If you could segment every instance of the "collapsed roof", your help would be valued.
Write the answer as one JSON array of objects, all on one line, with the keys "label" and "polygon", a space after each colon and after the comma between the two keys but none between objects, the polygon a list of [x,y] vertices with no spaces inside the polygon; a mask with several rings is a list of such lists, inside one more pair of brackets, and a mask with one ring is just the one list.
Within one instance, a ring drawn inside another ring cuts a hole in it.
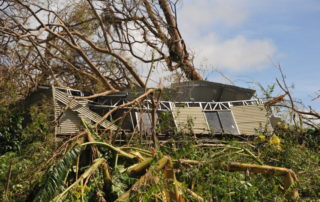
[{"label": "collapsed roof", "polygon": [[[172,84],[170,88],[164,88],[162,95],[162,100],[172,101],[177,102],[220,102],[229,101],[246,100],[250,100],[253,96],[255,94],[255,90],[240,87],[236,86],[207,81],[188,81],[184,82]],[[122,92],[100,97],[95,99],[98,103],[102,103],[104,99],[116,99],[121,97],[130,100],[132,100],[145,92],[145,89],[139,88],[137,89],[131,89],[123,91]]]},{"label": "collapsed roof", "polygon": [[174,95],[173,99],[176,101],[188,101],[205,102],[209,102],[216,101],[214,102],[230,101],[243,100],[247,100],[251,99],[255,92],[255,90],[239,87],[237,86],[218,83],[207,81],[189,81],[185,82],[177,83],[172,85],[172,90],[176,91],[172,94]]}]

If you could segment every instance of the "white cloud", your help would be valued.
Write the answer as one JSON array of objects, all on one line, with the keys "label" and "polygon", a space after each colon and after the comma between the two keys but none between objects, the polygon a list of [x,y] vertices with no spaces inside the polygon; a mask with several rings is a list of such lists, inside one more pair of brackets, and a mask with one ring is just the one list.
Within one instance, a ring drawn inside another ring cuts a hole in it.
[{"label": "white cloud", "polygon": [[222,24],[225,26],[236,26],[241,24],[247,19],[248,15],[248,10],[247,6],[248,4],[248,0],[191,0],[183,1],[181,8],[178,13],[178,18],[181,23],[182,29],[188,32],[192,32],[202,30],[206,30],[216,24]]},{"label": "white cloud", "polygon": [[228,38],[220,36],[217,31],[223,27],[224,32],[232,31],[245,23],[250,17],[250,13],[255,8],[251,4],[251,0],[203,0],[199,1],[193,0],[186,0],[179,11],[178,16],[181,32],[189,48],[195,52],[195,64],[197,67],[202,66],[209,66],[222,69],[227,69],[233,71],[250,71],[263,68],[270,64],[269,58],[275,56],[277,49],[270,39],[252,39],[245,36],[236,34]]},{"label": "white cloud", "polygon": [[264,68],[266,64],[270,63],[269,58],[276,53],[276,47],[271,41],[263,39],[248,39],[242,36],[237,36],[233,38],[224,40],[213,34],[208,35],[208,36],[201,38],[197,41],[195,41],[191,44],[195,52],[195,64],[204,66],[204,64],[218,68],[223,68],[234,71],[250,70],[254,70]]},{"label": "white cloud", "polygon": [[[178,12],[178,25],[182,35],[185,40],[188,47],[195,55],[194,61],[196,68],[200,68],[208,73],[212,70],[218,69],[222,71],[229,70],[233,72],[248,71],[255,71],[263,68],[270,64],[269,58],[274,56],[277,52],[277,48],[270,39],[251,39],[239,34],[235,29],[239,28],[247,22],[250,18],[255,6],[251,4],[253,0],[184,0]],[[165,84],[171,73],[166,68],[157,63],[157,68],[153,70],[148,84],[151,86],[157,86],[161,80]],[[137,64],[139,74],[145,79],[149,72],[150,65],[141,64],[139,61]],[[150,53],[144,46],[138,44],[135,48],[143,54]],[[224,32],[230,30],[236,34],[233,36],[229,34],[227,38],[218,32],[222,27]],[[231,83],[223,77],[219,76],[213,80],[225,83]],[[252,30],[247,31],[252,33]]]}]

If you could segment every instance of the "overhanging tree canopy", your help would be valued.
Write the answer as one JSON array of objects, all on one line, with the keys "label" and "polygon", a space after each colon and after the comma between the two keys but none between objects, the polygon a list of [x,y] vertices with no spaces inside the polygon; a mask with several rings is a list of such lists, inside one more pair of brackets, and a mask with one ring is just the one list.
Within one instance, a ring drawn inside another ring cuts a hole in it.
[{"label": "overhanging tree canopy", "polygon": [[[201,80],[201,76],[197,72],[192,63],[192,59],[177,26],[175,7],[177,2],[166,0],[155,1],[151,0],[113,0],[109,1],[99,0],[83,0],[66,2],[10,0],[1,2],[0,10],[1,20],[0,24],[1,42],[1,66],[6,68],[10,67],[20,72],[24,87],[30,88],[36,86],[40,83],[49,83],[52,79],[58,86],[75,86],[82,88],[99,84],[102,89],[106,89],[108,93],[116,92],[122,89],[135,85],[146,87],[146,82],[137,71],[137,67],[141,64],[150,64],[144,68],[151,68],[156,61],[158,65],[165,65],[169,71],[181,70],[189,80]],[[77,86],[80,82],[82,86]]]}]

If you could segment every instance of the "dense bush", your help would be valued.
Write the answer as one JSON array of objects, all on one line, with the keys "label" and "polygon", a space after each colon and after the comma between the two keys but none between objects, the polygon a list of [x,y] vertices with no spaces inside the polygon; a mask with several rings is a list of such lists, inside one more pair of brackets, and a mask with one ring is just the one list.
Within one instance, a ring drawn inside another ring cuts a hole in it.
[{"label": "dense bush", "polygon": [[22,138],[22,125],[23,117],[20,113],[13,109],[6,108],[2,107],[4,108],[0,108],[0,155],[5,153],[11,151],[17,152],[20,151]]},{"label": "dense bush", "polygon": [[[165,156],[170,156],[174,161],[174,166],[177,180],[184,186],[209,201],[286,201],[286,196],[282,178],[270,175],[254,174],[247,172],[229,172],[223,167],[232,162],[238,162],[256,164],[262,164],[292,169],[298,176],[298,183],[292,188],[297,188],[302,199],[314,200],[320,197],[320,175],[319,131],[308,129],[301,129],[281,123],[277,128],[272,136],[261,135],[251,140],[241,141],[230,138],[219,139],[222,144],[209,147],[198,147],[194,136],[183,134],[175,134],[174,138],[167,141],[160,147],[160,151],[150,150],[155,156],[155,162]],[[113,186],[105,187],[104,174],[99,172],[91,176],[88,184],[84,186],[80,184],[71,189],[65,200],[69,201],[90,200],[97,200],[98,195],[104,196],[109,202],[118,198],[138,180],[141,175],[135,176],[129,176],[125,171],[135,161],[119,158],[109,149],[97,147],[84,150],[74,150],[79,141],[71,141],[69,146],[57,151],[60,155],[49,162],[57,143],[52,139],[52,130],[46,106],[30,106],[30,121],[25,127],[15,126],[21,124],[22,119],[19,113],[6,115],[16,117],[7,122],[6,127],[19,134],[17,141],[21,149],[7,149],[0,157],[0,189],[4,201],[21,201],[34,199],[39,194],[39,190],[49,190],[48,178],[62,176],[66,184],[59,188],[53,196],[66,188],[70,184],[93,163],[90,159],[97,157],[97,148],[109,163]],[[130,200],[150,201],[156,199],[158,195],[167,185],[160,180],[159,183],[152,183],[139,188],[141,189],[132,195]],[[186,165],[182,164],[178,159],[185,159],[194,160],[202,163]],[[139,141],[135,143],[133,138],[132,144],[148,150],[147,145],[142,145]],[[77,172],[75,165],[77,157],[83,166]],[[160,179],[165,178],[162,172],[153,173]],[[182,193],[187,200],[195,200],[187,193]],[[103,138],[96,134],[97,140],[103,142]]]}]

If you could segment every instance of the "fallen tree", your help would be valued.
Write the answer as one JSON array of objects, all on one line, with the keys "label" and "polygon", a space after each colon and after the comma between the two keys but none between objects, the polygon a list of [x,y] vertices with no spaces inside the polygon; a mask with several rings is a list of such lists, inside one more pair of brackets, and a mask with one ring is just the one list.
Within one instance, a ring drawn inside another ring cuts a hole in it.
[{"label": "fallen tree", "polygon": [[[167,155],[163,156],[162,154],[149,150],[128,146],[120,147],[101,141],[102,139],[94,130],[92,126],[85,124],[86,130],[79,138],[78,144],[72,144],[63,155],[59,159],[55,154],[54,160],[50,159],[51,163],[51,167],[44,178],[42,185],[37,192],[33,200],[37,201],[46,200],[60,201],[73,196],[74,192],[79,192],[82,200],[90,196],[87,190],[94,193],[103,201],[107,201],[111,200],[120,201],[151,199],[159,199],[163,201],[184,201],[190,199],[200,201],[204,201],[205,199],[177,180],[176,173],[177,170],[183,171],[183,167],[200,166],[211,162],[188,159],[174,159]],[[242,154],[246,155],[254,161],[262,163],[251,153],[241,148],[226,145],[219,147],[218,151],[211,155],[215,156],[211,161],[217,160],[214,164],[214,169],[226,172],[239,172],[243,171],[247,174],[260,174],[283,178],[284,192],[288,199],[296,199],[300,197],[296,188],[297,179],[296,175],[292,170],[284,168],[262,165],[233,162],[230,163],[218,160],[228,155]],[[127,188],[120,192],[116,192],[119,175],[134,179],[127,186]],[[96,187],[95,182],[100,181],[100,185]],[[143,195],[150,191],[151,195]],[[62,147],[68,147],[65,143]]]}]

